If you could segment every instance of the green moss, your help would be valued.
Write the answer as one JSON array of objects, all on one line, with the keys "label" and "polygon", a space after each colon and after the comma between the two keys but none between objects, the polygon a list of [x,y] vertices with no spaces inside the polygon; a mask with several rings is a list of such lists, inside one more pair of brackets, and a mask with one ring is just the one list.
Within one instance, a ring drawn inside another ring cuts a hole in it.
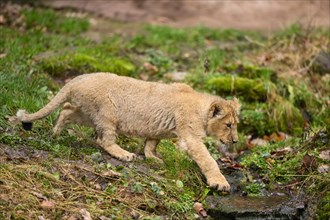
[{"label": "green moss", "polygon": [[269,120],[266,109],[267,105],[266,104],[260,105],[262,104],[255,104],[251,105],[250,104],[250,109],[245,107],[241,110],[239,128],[240,131],[249,134],[254,134],[260,136],[261,136],[272,133],[275,129],[274,122],[273,120]]},{"label": "green moss", "polygon": [[125,59],[121,58],[114,57],[102,58],[96,54],[89,54],[76,52],[78,53],[68,54],[64,56],[59,56],[59,55],[48,58],[42,60],[39,64],[42,70],[46,72],[55,77],[62,77],[66,74],[78,75],[80,74],[92,72],[110,72],[115,73],[119,75],[131,75],[135,71],[135,67],[132,63]]},{"label": "green moss", "polygon": [[271,102],[263,103],[255,103],[257,102],[247,103],[243,102],[242,105],[241,115],[240,116],[241,120],[239,126],[240,131],[245,133],[258,135],[259,136],[268,135],[274,132],[285,132],[291,134],[297,135],[301,135],[304,124],[304,120],[300,110],[296,107],[290,102],[278,96],[277,99]]},{"label": "green moss", "polygon": [[318,205],[317,214],[317,219],[320,220],[326,220],[330,218],[330,191],[328,191],[324,197],[323,197]]},{"label": "green moss", "polygon": [[214,91],[221,96],[232,95],[244,97],[247,100],[266,100],[268,93],[271,87],[272,88],[276,86],[270,82],[260,80],[256,80],[239,77],[228,75],[224,75],[220,76],[211,78],[206,81],[206,89],[210,91]]},{"label": "green moss", "polygon": [[276,72],[273,70],[267,68],[254,66],[252,65],[237,65],[231,64],[233,65],[227,65],[223,67],[223,70],[228,73],[240,75],[238,76],[243,77],[251,79],[255,79],[259,78],[261,79],[273,81],[273,82],[276,81]]},{"label": "green moss", "polygon": [[302,132],[304,124],[304,119],[299,109],[295,107],[292,103],[286,100],[281,99],[276,102],[273,103],[269,106],[270,108],[269,120],[274,122],[277,131],[283,131],[287,132],[291,134],[299,135],[303,133]]}]

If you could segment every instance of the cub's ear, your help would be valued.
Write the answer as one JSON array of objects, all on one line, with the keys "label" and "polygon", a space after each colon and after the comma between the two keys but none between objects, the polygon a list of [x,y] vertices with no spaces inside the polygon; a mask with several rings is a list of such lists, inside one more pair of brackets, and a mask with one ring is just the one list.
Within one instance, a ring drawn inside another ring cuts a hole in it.
[{"label": "cub's ear", "polygon": [[217,117],[218,118],[223,118],[221,117],[225,116],[223,109],[221,107],[220,103],[216,102],[217,103],[213,103],[210,108],[209,113],[209,118],[213,118]]},{"label": "cub's ear", "polygon": [[234,109],[237,115],[241,114],[240,113],[240,108],[241,106],[238,99],[237,99],[235,96],[233,100],[229,100],[230,104]]}]

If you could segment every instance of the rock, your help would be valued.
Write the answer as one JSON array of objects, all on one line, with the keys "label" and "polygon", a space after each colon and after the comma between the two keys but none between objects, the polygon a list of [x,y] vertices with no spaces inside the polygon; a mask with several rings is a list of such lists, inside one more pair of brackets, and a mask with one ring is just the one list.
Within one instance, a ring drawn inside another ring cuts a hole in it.
[{"label": "rock", "polygon": [[301,199],[293,199],[286,195],[282,196],[277,195],[256,197],[243,197],[236,194],[232,195],[225,196],[210,196],[206,198],[206,208],[208,215],[216,219],[241,219],[239,220],[248,219],[298,219],[303,214],[304,204]]},{"label": "rock", "polygon": [[265,81],[257,79],[250,79],[242,77],[238,77],[230,75],[222,75],[224,76],[214,77],[210,78],[205,84],[207,90],[211,91],[211,92],[215,91],[219,96],[230,95],[242,96],[248,100],[254,100],[265,101],[269,92],[276,86],[269,81]]},{"label": "rock", "polygon": [[173,81],[183,81],[188,73],[186,72],[175,72],[171,73],[168,73],[163,76]]},{"label": "rock", "polygon": [[326,74],[330,74],[330,53],[325,52],[321,52],[315,56],[315,60],[312,66],[312,69],[316,72],[322,75]]}]

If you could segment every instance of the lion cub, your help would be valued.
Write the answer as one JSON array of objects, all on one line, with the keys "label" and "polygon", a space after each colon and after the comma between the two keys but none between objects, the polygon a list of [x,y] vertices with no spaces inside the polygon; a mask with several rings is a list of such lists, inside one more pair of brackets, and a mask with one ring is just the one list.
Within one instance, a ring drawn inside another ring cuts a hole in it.
[{"label": "lion cub", "polygon": [[17,117],[24,125],[45,117],[55,111],[60,105],[64,104],[54,129],[54,134],[59,134],[66,124],[74,123],[93,127],[97,133],[97,143],[111,155],[125,161],[132,161],[136,155],[123,149],[115,143],[117,134],[142,137],[146,138],[146,144],[144,152],[147,158],[158,158],[155,150],[161,138],[179,137],[178,146],[184,149],[195,160],[205,176],[209,185],[219,190],[230,191],[230,186],[220,171],[216,162],[211,156],[203,142],[203,138],[208,135],[214,136],[224,143],[234,143],[238,141],[237,132],[238,114],[240,106],[237,99],[227,100],[214,96],[197,92],[187,85],[178,83],[168,84],[153,82],[147,82],[127,77],[119,76],[109,73],[94,73],[79,76],[67,83],[47,105],[35,113],[29,114],[24,110],[18,110]]}]

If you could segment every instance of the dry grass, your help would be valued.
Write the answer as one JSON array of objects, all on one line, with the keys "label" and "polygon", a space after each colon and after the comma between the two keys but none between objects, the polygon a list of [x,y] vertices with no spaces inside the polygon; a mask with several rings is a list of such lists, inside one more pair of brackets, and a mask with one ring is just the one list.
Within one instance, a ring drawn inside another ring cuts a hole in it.
[{"label": "dry grass", "polygon": [[153,215],[143,210],[149,197],[157,202],[157,199],[147,190],[142,193],[135,193],[130,190],[131,181],[124,178],[118,177],[119,173],[110,170],[104,171],[96,171],[95,167],[89,164],[62,160],[61,162],[38,161],[8,162],[0,165],[0,205],[2,212],[2,218],[7,219],[36,219],[40,216],[46,219],[76,219],[80,216],[79,211],[84,208],[94,216],[107,216],[115,214],[121,214],[115,217],[133,216],[135,215],[142,216],[146,216]]}]

